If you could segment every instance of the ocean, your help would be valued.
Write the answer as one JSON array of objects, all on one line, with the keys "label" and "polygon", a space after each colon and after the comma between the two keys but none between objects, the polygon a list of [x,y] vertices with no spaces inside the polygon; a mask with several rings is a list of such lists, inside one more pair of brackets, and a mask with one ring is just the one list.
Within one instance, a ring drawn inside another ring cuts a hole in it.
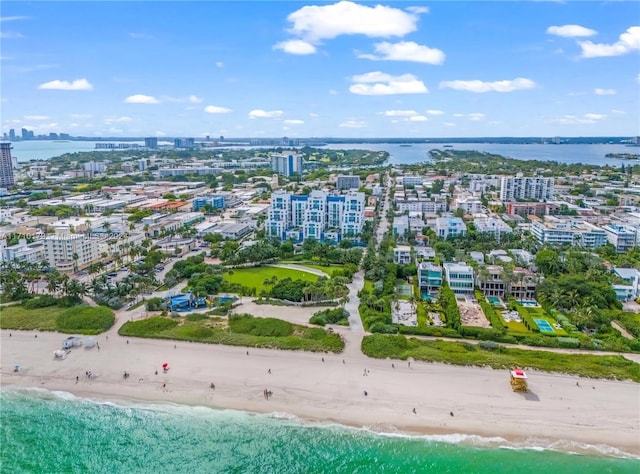
[{"label": "ocean", "polygon": [[305,424],[281,414],[259,415],[244,412],[167,404],[120,404],[100,402],[79,398],[67,393],[14,387],[3,387],[0,391],[0,427],[1,471],[16,473],[268,473],[479,473],[545,473],[568,474],[640,473],[640,460],[563,453],[548,449],[524,449],[511,446],[499,438],[486,439],[459,435],[415,437],[377,434],[367,430],[331,425]]},{"label": "ocean", "polygon": [[[636,161],[605,158],[607,153],[625,153],[640,154],[640,148],[624,146],[619,144],[573,145],[554,145],[534,144],[524,145],[502,144],[467,143],[463,144],[455,144],[451,150],[475,150],[498,154],[516,159],[529,160],[557,161],[563,163],[579,163],[597,165],[603,165],[608,164],[619,167],[623,164],[627,165],[640,163]],[[19,162],[26,162],[30,160],[46,160],[62,154],[84,151],[95,151],[95,141],[37,141],[12,142],[12,155],[16,157]],[[407,147],[403,147],[398,144],[332,144],[324,147],[328,149],[363,149],[375,151],[386,151],[390,153],[389,163],[393,165],[415,163],[429,160],[428,151],[435,148],[443,149],[443,143],[420,143]],[[104,151],[106,157],[110,151]],[[134,142],[140,144],[144,142]]]}]

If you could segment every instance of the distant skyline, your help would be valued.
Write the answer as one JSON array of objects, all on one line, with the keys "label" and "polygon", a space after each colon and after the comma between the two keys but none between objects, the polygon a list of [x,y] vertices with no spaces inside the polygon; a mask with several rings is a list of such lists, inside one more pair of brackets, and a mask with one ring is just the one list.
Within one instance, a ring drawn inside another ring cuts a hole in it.
[{"label": "distant skyline", "polygon": [[0,29],[1,52],[0,63],[2,132],[27,128],[38,134],[60,132],[78,136],[117,136],[344,137],[633,136],[640,135],[640,10],[637,2],[555,2],[533,1],[503,2],[300,2],[245,1],[233,2],[8,2],[3,2]]}]

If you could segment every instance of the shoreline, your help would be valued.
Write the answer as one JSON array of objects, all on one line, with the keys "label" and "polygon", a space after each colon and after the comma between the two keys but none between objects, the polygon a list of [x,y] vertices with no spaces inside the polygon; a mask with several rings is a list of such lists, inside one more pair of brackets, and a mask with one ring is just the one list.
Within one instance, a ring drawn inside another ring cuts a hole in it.
[{"label": "shoreline", "polygon": [[[1,331],[2,386],[32,387],[71,393],[82,398],[125,405],[129,403],[173,404],[235,410],[259,414],[279,414],[311,426],[338,425],[371,431],[382,435],[475,440],[488,447],[541,448],[581,454],[640,458],[640,384],[536,372],[529,372],[531,393],[524,395],[511,392],[507,372],[487,368],[450,366],[444,364],[412,362],[410,367],[402,361],[368,359],[357,348],[336,355],[132,338],[113,337],[98,336],[101,350],[74,349],[66,360],[53,360],[53,353],[66,336],[55,333],[36,333],[29,331],[13,331],[12,337]],[[273,396],[265,401],[263,394],[265,387],[273,391]],[[91,381],[83,376],[89,369],[97,376]],[[23,369],[17,375],[11,371],[16,363]],[[169,362],[169,373],[162,373],[161,365]],[[122,376],[124,369],[132,375],[127,381]]]}]

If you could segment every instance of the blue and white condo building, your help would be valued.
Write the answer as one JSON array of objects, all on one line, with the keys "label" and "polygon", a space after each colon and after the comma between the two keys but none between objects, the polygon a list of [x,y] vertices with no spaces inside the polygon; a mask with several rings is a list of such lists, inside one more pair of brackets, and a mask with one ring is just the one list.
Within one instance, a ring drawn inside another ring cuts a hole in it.
[{"label": "blue and white condo building", "polygon": [[271,154],[271,167],[275,173],[289,177],[296,175],[301,175],[303,171],[303,161],[302,156],[295,152],[284,152],[280,154]]},{"label": "blue and white condo building", "polygon": [[322,191],[313,191],[308,195],[295,195],[289,192],[277,191],[272,194],[271,205],[265,225],[266,235],[284,240],[290,239],[299,242],[309,238],[333,243],[338,242],[345,238],[356,240],[362,231],[364,220],[365,194],[360,192],[350,192],[345,195],[335,195]]}]

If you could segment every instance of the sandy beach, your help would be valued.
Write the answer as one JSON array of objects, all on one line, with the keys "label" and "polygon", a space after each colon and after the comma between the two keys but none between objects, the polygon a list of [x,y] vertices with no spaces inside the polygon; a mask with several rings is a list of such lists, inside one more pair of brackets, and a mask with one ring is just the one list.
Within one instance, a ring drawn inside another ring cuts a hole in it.
[{"label": "sandy beach", "polygon": [[[582,452],[581,445],[606,445],[640,457],[640,385],[636,383],[585,379],[564,375],[529,372],[530,394],[519,394],[511,391],[507,371],[414,362],[369,359],[359,352],[359,336],[346,329],[347,351],[339,355],[255,349],[237,347],[130,338],[126,339],[113,334],[98,336],[100,349],[75,348],[65,360],[54,360],[53,351],[59,349],[66,335],[54,333],[8,331],[1,333],[1,357],[2,385],[30,386],[62,391],[99,400],[127,400],[180,403],[265,413],[276,412],[291,414],[308,421],[333,422],[385,432],[401,432],[413,434],[442,434],[459,433],[502,438],[522,446],[551,446],[564,451]],[[268,401],[264,396],[265,388],[274,393]],[[22,366],[19,374],[12,373],[15,364]],[[95,377],[91,381],[84,375],[91,370]],[[169,371],[163,374],[162,365],[169,363]],[[125,370],[131,375],[126,381],[122,376]]]}]

